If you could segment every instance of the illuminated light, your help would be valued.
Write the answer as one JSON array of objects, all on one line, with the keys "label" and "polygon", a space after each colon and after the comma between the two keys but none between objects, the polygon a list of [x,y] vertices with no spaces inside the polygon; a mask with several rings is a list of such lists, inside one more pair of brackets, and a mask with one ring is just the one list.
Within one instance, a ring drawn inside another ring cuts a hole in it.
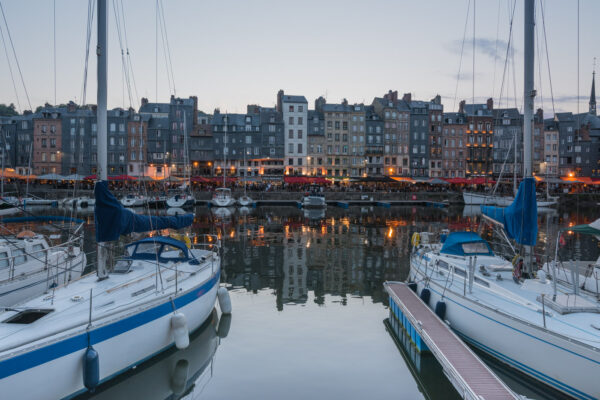
[{"label": "illuminated light", "polygon": [[387,233],[387,237],[390,238],[392,238],[393,234],[393,228],[391,227],[390,226]]},{"label": "illuminated light", "polygon": [[212,164],[211,162],[207,162],[209,163],[207,164],[209,167],[213,165]]},{"label": "illuminated light", "polygon": [[309,239],[306,244],[306,248],[310,248],[311,243]]},{"label": "illuminated light", "polygon": [[568,175],[570,177],[574,177],[574,173],[573,172],[569,172]]},{"label": "illuminated light", "polygon": [[197,162],[195,162],[193,163],[194,167],[198,167],[199,163]]},{"label": "illuminated light", "polygon": [[234,238],[235,234],[235,232],[233,229],[230,233],[230,238]]}]

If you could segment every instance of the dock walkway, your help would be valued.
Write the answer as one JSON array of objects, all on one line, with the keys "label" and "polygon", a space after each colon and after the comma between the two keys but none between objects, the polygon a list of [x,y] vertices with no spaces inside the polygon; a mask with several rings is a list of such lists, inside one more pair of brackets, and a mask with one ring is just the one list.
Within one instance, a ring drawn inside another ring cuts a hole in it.
[{"label": "dock walkway", "polygon": [[450,329],[417,295],[407,284],[399,282],[386,282],[384,286],[390,297],[390,306],[391,310],[418,343],[417,347],[424,350],[429,350],[437,359],[451,382],[463,398],[471,400],[492,400],[517,399],[521,398],[509,389],[477,356],[466,344],[453,333]]}]

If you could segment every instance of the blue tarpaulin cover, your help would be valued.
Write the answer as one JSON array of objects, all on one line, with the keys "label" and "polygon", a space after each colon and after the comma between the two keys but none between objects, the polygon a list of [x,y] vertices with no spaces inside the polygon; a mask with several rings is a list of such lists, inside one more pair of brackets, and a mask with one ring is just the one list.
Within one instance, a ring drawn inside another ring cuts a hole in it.
[{"label": "blue tarpaulin cover", "polygon": [[534,178],[525,178],[521,183],[516,197],[512,204],[506,208],[490,206],[481,206],[482,213],[492,219],[502,224],[506,233],[509,238],[513,239],[518,243],[524,245],[534,246],[537,238],[537,206],[536,199],[535,182]]},{"label": "blue tarpaulin cover", "polygon": [[173,229],[179,229],[191,225],[193,221],[193,214],[188,214],[180,216],[147,216],[136,214],[131,211],[124,208],[109,190],[107,181],[98,181],[95,186],[95,216],[96,238],[97,242],[103,242],[117,240],[119,236],[135,232],[145,232],[170,228]]},{"label": "blue tarpaulin cover", "polygon": [[[448,254],[461,256],[476,255],[487,255],[492,256],[494,255],[487,242],[476,233],[472,232],[461,231],[457,232],[453,232],[449,234],[443,243],[443,246],[440,252],[444,254]],[[470,246],[472,251],[466,252],[464,245],[467,244],[479,244],[479,246]]]}]

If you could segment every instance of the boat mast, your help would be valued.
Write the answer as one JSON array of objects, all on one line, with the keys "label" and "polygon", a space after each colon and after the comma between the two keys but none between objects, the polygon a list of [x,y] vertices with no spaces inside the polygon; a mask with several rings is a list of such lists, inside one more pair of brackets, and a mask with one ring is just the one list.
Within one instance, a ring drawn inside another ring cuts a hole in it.
[{"label": "boat mast", "polygon": [[223,188],[227,187],[226,186],[226,161],[227,141],[227,131],[228,117],[226,113],[225,117],[224,132],[224,137],[223,158]]},{"label": "boat mast", "polygon": [[26,199],[29,195],[28,193],[29,187],[29,178],[31,174],[31,163],[32,155],[33,143],[30,143],[30,148],[28,164],[27,176],[26,185]]},{"label": "boat mast", "polygon": [[[534,14],[534,0],[525,0],[524,3],[524,127],[523,131],[524,135],[523,162],[523,178],[532,178],[532,138],[533,118],[534,98],[536,94],[534,87],[534,31],[535,27]],[[532,270],[532,246],[525,246],[524,251],[524,263],[525,269],[531,276]]]},{"label": "boat mast", "polygon": [[[107,181],[107,5],[106,0],[98,0],[98,15],[97,38],[98,42],[97,47],[97,124],[98,134],[97,138],[98,142],[97,149],[97,176],[100,182]],[[97,245],[97,275],[99,279],[104,279],[108,277],[108,273],[106,265],[108,258],[108,250],[100,241]]]}]

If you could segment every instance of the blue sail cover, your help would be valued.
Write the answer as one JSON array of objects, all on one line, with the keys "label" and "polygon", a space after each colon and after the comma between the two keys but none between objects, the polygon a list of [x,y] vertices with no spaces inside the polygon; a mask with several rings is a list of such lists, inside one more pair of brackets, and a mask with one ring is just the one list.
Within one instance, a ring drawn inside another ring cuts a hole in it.
[{"label": "blue sail cover", "polygon": [[179,229],[191,225],[193,221],[194,214],[188,214],[181,216],[147,216],[136,214],[131,211],[124,208],[109,190],[107,181],[98,181],[95,186],[95,222],[96,238],[97,242],[103,242],[117,240],[119,236],[135,232],[145,232],[170,228],[173,229]]},{"label": "blue sail cover", "polygon": [[511,205],[507,207],[481,206],[482,213],[487,216],[503,225],[508,237],[515,240],[518,244],[534,246],[537,238],[537,209],[535,185],[535,178],[525,178],[521,183],[515,199]]}]

